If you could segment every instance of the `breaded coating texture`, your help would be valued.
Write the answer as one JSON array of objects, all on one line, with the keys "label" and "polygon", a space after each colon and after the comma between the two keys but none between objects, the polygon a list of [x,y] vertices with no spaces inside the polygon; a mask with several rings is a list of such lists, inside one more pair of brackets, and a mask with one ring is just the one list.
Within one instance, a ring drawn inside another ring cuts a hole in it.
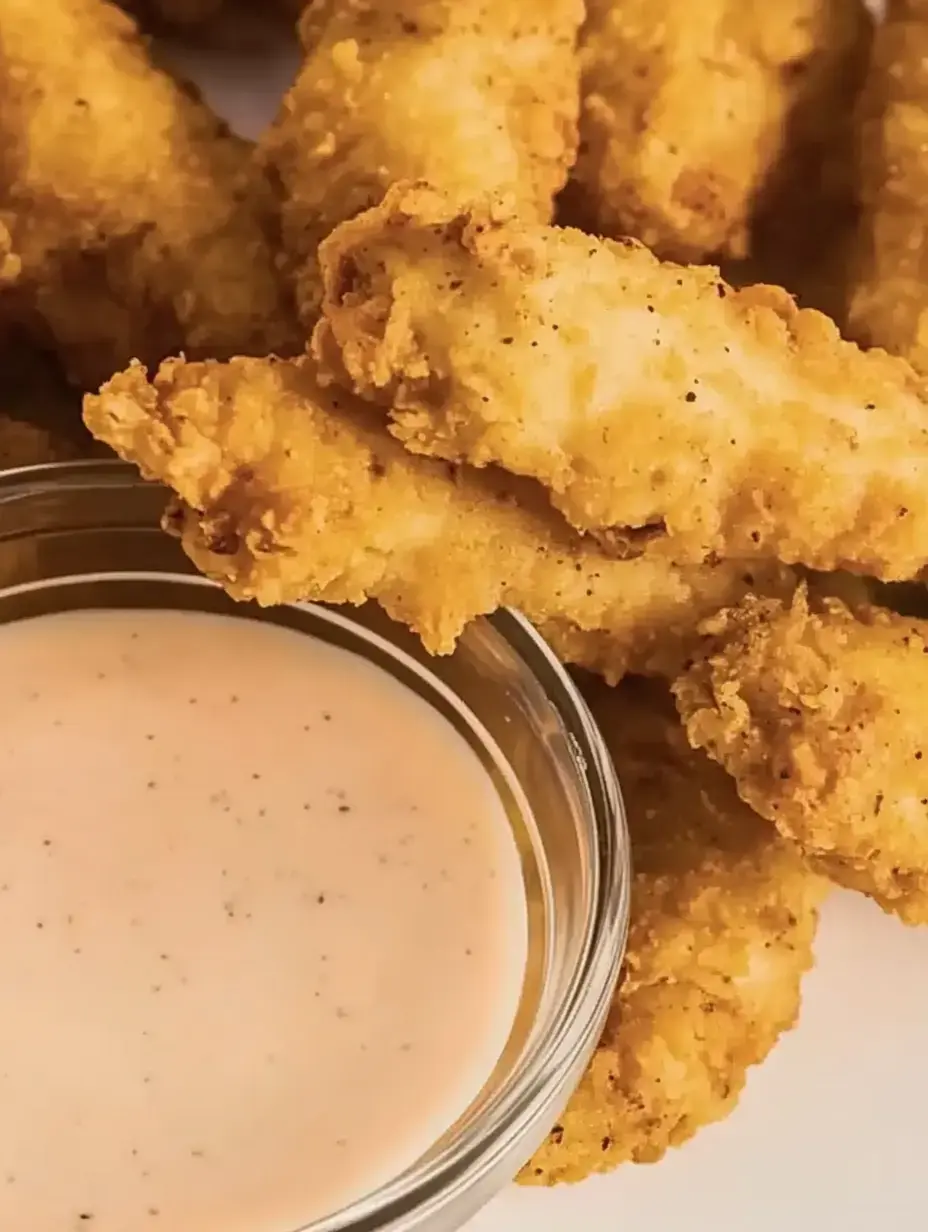
[{"label": "breaded coating texture", "polygon": [[0,292],[17,281],[21,273],[22,266],[20,258],[13,250],[13,241],[9,230],[0,218]]},{"label": "breaded coating texture", "polygon": [[534,622],[565,617],[584,629],[607,629],[625,648],[630,665],[659,656],[663,626],[679,653],[681,631],[717,605],[723,591],[744,594],[743,572],[735,565],[719,565],[707,590],[705,569],[681,570],[663,559],[617,561],[579,539],[557,517],[533,486],[411,455],[389,437],[377,416],[345,395],[322,389],[310,360],[292,362],[237,359],[227,364],[166,362],[150,384],[139,365],[113,378],[99,394],[85,398],[85,421],[92,432],[147,475],[166,482],[182,501],[168,520],[196,565],[236,597],[270,604],[305,599],[353,603],[375,598],[391,616],[412,626],[432,652],[447,652],[469,620],[505,604],[520,608]]},{"label": "breaded coating texture", "polygon": [[[614,686],[629,672],[672,679],[680,673],[692,651],[699,621],[751,593],[789,598],[798,586],[797,572],[773,560],[748,562],[723,561],[676,569],[673,573],[665,573],[660,585],[651,583],[646,606],[643,592],[630,612],[633,622],[620,627],[584,628],[565,617],[550,616],[538,625],[539,631],[563,662],[582,667]],[[646,564],[651,567],[661,558],[645,557]]]},{"label": "breaded coating texture", "polygon": [[911,578],[928,560],[928,398],[924,384],[904,361],[842,341],[829,319],[799,308],[784,291],[760,286],[733,292],[711,267],[682,267],[660,262],[639,244],[598,241],[576,230],[530,225],[481,205],[462,211],[425,186],[397,186],[380,206],[340,227],[321,248],[327,298],[313,341],[315,354],[335,378],[386,409],[395,435],[414,451],[482,465],[493,463],[543,482],[557,506],[579,530],[637,531],[651,553],[664,551],[677,560],[772,557],[822,570],[843,568],[884,578]]},{"label": "breaded coating texture", "polygon": [[0,235],[10,232],[9,248],[22,267],[16,286],[24,317],[38,317],[78,384],[94,385],[134,357],[153,362],[182,348],[193,354],[263,353],[296,347],[295,330],[275,267],[269,225],[274,210],[270,187],[254,166],[249,145],[231,135],[199,99],[154,67],[131,19],[103,0],[0,0]]},{"label": "breaded coating texture", "polygon": [[596,234],[637,237],[664,257],[698,263],[713,254],[740,258],[748,252],[752,220],[780,179],[792,177],[822,156],[842,123],[850,103],[860,56],[872,24],[859,0],[779,0],[748,4],[741,0],[588,0],[588,18],[581,40],[583,69],[580,155],[572,175],[576,188],[576,207]]},{"label": "breaded coating texture", "polygon": [[284,239],[297,279],[297,298],[305,324],[311,325],[317,317],[320,293],[316,252],[320,241],[340,222],[377,203],[394,180],[426,178],[459,202],[495,192],[510,196],[521,216],[542,221],[551,218],[553,198],[564,184],[576,151],[580,70],[575,45],[584,10],[582,0],[316,0],[302,16],[301,33],[307,60],[276,121],[259,143],[265,160],[275,172],[282,190]]},{"label": "breaded coating texture", "polygon": [[886,21],[877,30],[868,80],[858,112],[858,168],[862,216],[850,263],[848,328],[865,345],[876,345],[908,358],[920,371],[928,372],[928,221],[924,212],[928,191],[928,57],[928,0],[889,1]]},{"label": "breaded coating texture", "polygon": [[752,597],[704,624],[704,643],[693,665],[673,687],[693,746],[706,749],[733,777],[742,798],[771,822],[836,882],[864,892],[909,923],[928,923],[928,736],[925,724],[925,699],[928,694],[928,623],[874,608],[852,612],[835,599],[812,604],[801,591],[791,604]]},{"label": "breaded coating texture", "polygon": [[667,690],[657,685],[629,679],[618,689],[585,690],[616,763],[631,830],[634,876],[631,925],[623,974],[602,1039],[582,1082],[547,1140],[518,1177],[523,1182],[541,1184],[578,1180],[628,1161],[651,1162],[733,1110],[750,1066],[763,1060],[799,1013],[801,976],[811,965],[818,906],[827,884],[807,870],[794,848],[738,800],[730,780],[703,755],[689,750]]}]

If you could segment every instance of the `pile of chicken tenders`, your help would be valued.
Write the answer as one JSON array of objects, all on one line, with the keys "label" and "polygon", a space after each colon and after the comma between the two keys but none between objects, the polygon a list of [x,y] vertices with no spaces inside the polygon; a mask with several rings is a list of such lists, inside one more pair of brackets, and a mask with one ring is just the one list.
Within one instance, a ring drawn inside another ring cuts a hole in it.
[{"label": "pile of chicken tenders", "polygon": [[636,866],[630,942],[610,1021],[582,1084],[520,1180],[548,1185],[631,1161],[652,1161],[734,1107],[748,1072],[796,1020],[821,902],[833,883],[862,892],[911,925],[928,924],[928,623],[879,605],[887,582],[919,582],[928,564],[928,0],[892,0],[878,20],[857,0],[364,0],[275,0],[283,22],[297,19],[305,60],[271,125],[254,145],[230,133],[190,86],[161,67],[151,30],[207,41],[235,0],[0,0],[0,336],[21,336],[56,357],[84,398],[84,420],[94,436],[174,492],[164,523],[202,571],[240,599],[379,604],[438,654],[450,652],[466,623],[505,604],[523,611],[581,678],[624,785]]}]

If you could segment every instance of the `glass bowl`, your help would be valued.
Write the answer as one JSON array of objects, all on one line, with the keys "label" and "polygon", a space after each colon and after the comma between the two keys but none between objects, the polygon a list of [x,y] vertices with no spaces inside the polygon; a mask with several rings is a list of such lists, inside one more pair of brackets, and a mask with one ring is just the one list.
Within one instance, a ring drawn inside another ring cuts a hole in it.
[{"label": "glass bowl", "polygon": [[455,1125],[421,1159],[394,1180],[343,1210],[292,1232],[335,1232],[340,1229],[445,1232],[458,1228],[510,1179],[544,1138],[580,1077],[602,1028],[619,971],[626,936],[630,883],[629,849],[622,803],[611,760],[584,701],[546,644],[521,616],[506,610],[470,625],[452,655],[433,659],[410,632],[372,605],[349,609],[300,604],[268,609],[233,602],[214,584],[197,575],[177,544],[159,529],[166,493],[117,461],[91,461],[38,466],[0,472],[0,621],[67,609],[118,606],[192,608],[284,623],[368,657],[434,704],[473,745],[497,783],[520,847],[528,908],[529,952],[520,1002],[507,1047],[481,1093]]}]

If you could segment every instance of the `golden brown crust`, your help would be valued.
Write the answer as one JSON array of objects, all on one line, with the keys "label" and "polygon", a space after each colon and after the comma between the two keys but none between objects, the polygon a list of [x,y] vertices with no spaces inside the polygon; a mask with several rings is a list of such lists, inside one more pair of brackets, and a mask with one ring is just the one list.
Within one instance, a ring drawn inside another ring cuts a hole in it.
[{"label": "golden brown crust", "polygon": [[22,270],[22,263],[20,258],[13,248],[13,240],[8,228],[0,217],[0,291],[7,289],[18,280]]},{"label": "golden brown crust", "polygon": [[788,597],[794,593],[798,582],[795,571],[774,561],[726,561],[676,570],[676,586],[671,586],[669,575],[662,585],[651,585],[649,592],[642,588],[629,612],[630,623],[603,628],[582,628],[566,617],[550,616],[539,625],[539,630],[562,661],[601,676],[609,685],[615,685],[629,672],[672,679],[680,672],[692,650],[699,622],[750,593]]},{"label": "golden brown crust", "polygon": [[835,599],[810,602],[801,591],[792,603],[751,597],[703,624],[703,644],[692,666],[673,687],[692,745],[706,749],[734,778],[742,798],[769,820],[837,882],[864,891],[909,923],[928,923],[928,754],[923,705],[928,688],[928,624],[871,607],[851,611]]},{"label": "golden brown crust", "polygon": [[824,883],[808,872],[795,850],[738,800],[729,778],[703,756],[689,749],[666,689],[630,679],[615,691],[602,686],[586,690],[616,763],[631,828],[634,876],[631,929],[622,978],[603,1037],[583,1080],[548,1139],[519,1176],[524,1183],[571,1182],[630,1160],[653,1161],[735,1107],[748,1067],[765,1059],[781,1032],[792,1026],[798,1013],[801,976],[812,965],[812,945]]},{"label": "golden brown crust", "polygon": [[0,0],[0,76],[4,85],[0,117],[0,235],[6,227],[22,270],[18,282],[24,313],[37,312],[77,382],[94,385],[135,356],[152,362],[177,349],[206,354],[259,353],[295,346],[294,328],[275,268],[271,231],[274,201],[246,143],[232,136],[204,104],[153,66],[130,18],[103,0]]},{"label": "golden brown crust", "polygon": [[[165,362],[150,384],[139,365],[113,378],[98,395],[85,398],[85,421],[93,433],[146,473],[167,483],[182,500],[174,525],[194,563],[238,597],[273,603],[303,599],[357,603],[373,597],[394,617],[411,625],[434,652],[448,651],[468,620],[508,603],[537,622],[565,616],[582,629],[608,629],[633,666],[659,656],[663,620],[673,642],[705,610],[705,569],[679,569],[662,559],[614,560],[571,533],[534,485],[410,455],[387,434],[377,415],[339,392],[320,388],[313,363],[238,359],[225,364]],[[736,564],[718,565],[710,589],[715,599],[744,593],[743,572]]]},{"label": "golden brown crust", "polygon": [[304,320],[310,326],[318,314],[319,294],[316,248],[334,226],[378,201],[394,180],[427,177],[459,202],[492,192],[510,196],[524,217],[548,220],[554,196],[563,185],[576,150],[580,71],[574,45],[584,10],[580,0],[318,0],[305,12],[300,26],[306,61],[276,120],[260,142],[264,160],[274,171],[282,187],[284,239],[297,276],[297,294]]},{"label": "golden brown crust", "polygon": [[[581,42],[583,71],[580,156],[572,174],[579,192],[579,208],[596,234],[635,236],[664,257],[697,262],[715,255],[742,257],[748,251],[752,221],[779,180],[792,180],[819,162],[842,125],[852,95],[861,47],[865,46],[871,22],[857,0],[781,0],[749,5],[739,0],[590,0]],[[814,188],[807,174],[802,180],[804,197]]]},{"label": "golden brown crust", "polygon": [[928,137],[928,4],[925,0],[890,1],[886,20],[877,31],[868,81],[858,111],[859,174],[862,216],[851,258],[848,317],[850,333],[866,345],[876,345],[907,358],[921,371],[928,371],[928,237],[924,206],[928,190],[928,163],[924,157]]},{"label": "golden brown crust", "polygon": [[928,540],[928,397],[923,383],[903,361],[842,341],[832,323],[816,312],[799,310],[786,292],[768,286],[732,291],[711,267],[682,267],[659,262],[643,246],[595,240],[578,231],[521,223],[500,207],[462,209],[425,185],[395,186],[380,206],[338,228],[319,250],[325,277],[324,316],[312,338],[314,353],[335,377],[389,410],[394,434],[411,450],[481,465],[493,463],[543,482],[566,517],[578,528],[652,528],[647,550],[682,559],[773,557],[823,570],[845,568],[886,578],[911,578],[926,562]]}]

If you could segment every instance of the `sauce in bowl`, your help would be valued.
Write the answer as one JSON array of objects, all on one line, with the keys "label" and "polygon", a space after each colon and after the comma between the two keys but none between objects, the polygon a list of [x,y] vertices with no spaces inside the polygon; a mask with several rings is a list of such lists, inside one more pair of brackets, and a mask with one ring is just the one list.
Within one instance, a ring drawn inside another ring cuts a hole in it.
[{"label": "sauce in bowl", "polygon": [[49,1232],[289,1232],[369,1192],[413,1162],[461,1115],[486,1082],[508,1038],[522,990],[527,940],[525,893],[517,847],[502,801],[475,751],[431,705],[373,663],[318,639],[266,622],[194,612],[128,609],[76,611],[21,620],[0,627],[0,812],[0,980],[0,1228]]}]

